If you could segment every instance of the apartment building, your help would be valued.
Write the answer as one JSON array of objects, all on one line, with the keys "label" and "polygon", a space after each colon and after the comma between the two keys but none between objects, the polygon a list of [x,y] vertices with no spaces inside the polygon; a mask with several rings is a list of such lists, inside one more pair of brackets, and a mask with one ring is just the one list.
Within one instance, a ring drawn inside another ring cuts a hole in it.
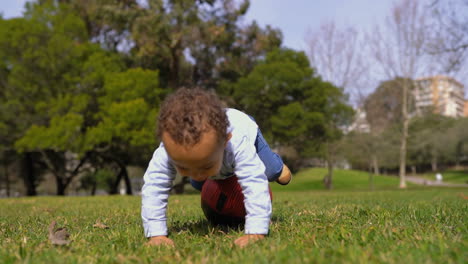
[{"label": "apartment building", "polygon": [[422,78],[415,81],[416,87],[414,91],[415,103],[415,108],[416,114],[421,114],[425,111],[431,111],[443,115],[453,117],[460,117],[465,116],[467,110],[463,85],[451,77],[443,76],[434,76],[432,77]]},{"label": "apartment building", "polygon": [[464,106],[464,116],[467,117],[468,117],[468,100],[466,100]]},{"label": "apartment building", "polygon": [[361,108],[357,108],[354,122],[349,126],[346,132],[348,132],[355,131],[363,133],[369,133],[370,131],[370,126],[367,120],[367,116],[365,111]]}]

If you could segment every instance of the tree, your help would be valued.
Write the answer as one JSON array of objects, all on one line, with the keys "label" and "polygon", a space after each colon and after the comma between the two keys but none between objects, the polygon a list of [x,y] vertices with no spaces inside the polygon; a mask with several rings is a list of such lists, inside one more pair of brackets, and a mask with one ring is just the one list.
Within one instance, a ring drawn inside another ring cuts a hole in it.
[{"label": "tree", "polygon": [[370,172],[369,177],[370,188],[373,189],[373,176],[381,174],[383,168],[393,168],[397,166],[393,161],[398,158],[398,151],[395,146],[398,140],[393,132],[393,127],[390,127],[380,133],[353,131],[347,134],[344,138],[343,146],[341,151],[343,152],[346,159],[354,169],[367,170]]},{"label": "tree", "polygon": [[428,114],[415,118],[410,125],[409,152],[410,162],[412,162],[415,166],[420,165],[424,166],[430,163],[432,171],[438,171],[438,164],[442,162],[448,163],[455,161],[456,145],[459,139],[454,133],[450,133],[455,122],[455,120],[451,118],[435,114]]},{"label": "tree", "polygon": [[375,175],[379,175],[380,171],[382,151],[381,147],[382,139],[381,137],[377,137],[375,134],[363,132],[356,131],[352,131],[344,137],[343,151],[347,161],[350,162],[351,166],[356,169],[366,170],[368,169],[372,170]]},{"label": "tree", "polygon": [[211,89],[216,89],[219,80],[226,79],[232,80],[250,72],[256,60],[271,50],[280,46],[282,37],[280,32],[268,26],[264,29],[260,28],[255,22],[245,26],[240,26],[239,21],[246,13],[250,5],[249,1],[217,0],[190,1],[192,0],[172,1],[153,0],[143,4],[136,1],[126,1],[106,0],[99,3],[93,1],[89,3],[81,1],[68,1],[78,10],[88,26],[88,31],[92,39],[99,42],[107,49],[121,52],[132,67],[139,67],[159,70],[161,79],[161,86],[173,89],[183,85],[196,85]]},{"label": "tree", "polygon": [[352,110],[346,103],[346,99],[341,90],[330,83],[324,81],[314,73],[304,53],[286,49],[279,49],[267,54],[265,59],[258,64],[248,76],[241,78],[233,84],[234,100],[243,110],[254,117],[259,124],[265,136],[273,146],[289,146],[298,152],[301,158],[309,157],[318,153],[322,142],[331,142],[337,139],[341,134],[340,128],[349,121]]},{"label": "tree", "polygon": [[84,177],[81,177],[80,181],[81,185],[80,188],[86,190],[90,191],[90,194],[94,196],[95,195],[98,188],[100,188],[104,189],[110,193],[112,192],[114,187],[113,186],[115,181],[114,178],[113,172],[106,169],[102,169],[87,173]]},{"label": "tree", "polygon": [[159,88],[159,72],[137,68],[118,73],[109,73],[105,79],[104,89],[105,93],[98,99],[101,112],[97,113],[98,121],[96,125],[88,129],[85,140],[87,149],[97,156],[100,164],[105,163],[109,170],[109,162],[118,167],[118,177],[110,191],[112,193],[116,193],[121,177],[126,181],[127,193],[131,193],[130,180],[125,166],[131,164],[147,166],[147,160],[156,146],[156,138],[154,134],[156,130],[156,124],[159,106],[167,91]]},{"label": "tree", "polygon": [[[28,10],[25,14],[25,18],[6,20],[1,21],[0,30],[2,31],[0,35],[1,57],[3,66],[1,79],[2,89],[1,104],[4,111],[0,122],[4,124],[3,133],[9,135],[5,137],[7,146],[10,150],[14,149],[12,144],[23,136],[26,130],[33,124],[41,124],[45,122],[44,113],[48,111],[47,99],[51,95],[60,95],[60,88],[70,86],[72,73],[76,73],[75,62],[81,59],[86,52],[85,45],[81,45],[86,39],[79,20],[65,10],[56,15],[50,9],[37,7],[33,12],[32,6],[28,5]],[[23,175],[28,195],[36,195],[35,190],[39,177],[35,174],[39,156],[34,153],[27,151],[22,154],[23,164]]]},{"label": "tree", "polygon": [[[369,124],[370,128],[369,138],[373,138],[377,141],[368,144],[368,148],[372,150],[369,154],[374,171],[374,173],[379,174],[379,161],[382,161],[383,157],[382,152],[386,151],[390,152],[389,137],[384,137],[383,134],[389,134],[389,131],[394,131],[398,133],[401,129],[401,124],[403,119],[401,110],[402,108],[402,94],[404,90],[402,84],[406,82],[410,84],[409,90],[411,91],[415,88],[413,82],[410,80],[403,81],[402,78],[395,78],[397,79],[385,81],[379,84],[375,91],[368,96],[363,103],[363,107],[366,114],[366,119]],[[410,113],[414,107],[414,98],[410,92],[408,102]]]},{"label": "tree", "polygon": [[157,71],[138,69],[126,70],[121,58],[88,41],[85,25],[69,6],[48,2],[44,4],[30,4],[24,18],[12,21],[10,27],[4,27],[6,33],[0,44],[10,52],[4,57],[10,71],[5,83],[4,99],[10,111],[18,110],[16,115],[23,118],[16,120],[12,114],[1,123],[8,124],[7,128],[20,128],[15,139],[15,149],[22,152],[39,154],[39,159],[35,162],[42,164],[55,176],[58,194],[64,195],[69,184],[78,176],[90,168],[115,168],[117,177],[113,186],[115,191],[122,177],[126,181],[128,194],[131,190],[126,165],[135,162],[141,162],[141,155],[149,155],[156,144],[154,134],[155,121],[160,100],[164,93],[159,87],[159,76]]},{"label": "tree", "polygon": [[456,157],[455,163],[458,167],[463,161],[466,166],[468,159],[468,134],[465,132],[468,131],[468,118],[465,117],[457,120],[452,127],[448,130],[447,134],[451,136],[451,137],[455,142],[455,159]]},{"label": "tree", "polygon": [[[117,193],[117,186],[122,178],[126,180],[127,193],[131,195],[131,188],[126,165],[141,160],[141,156],[148,156],[156,144],[154,134],[157,109],[162,91],[158,88],[158,73],[153,71],[137,69],[131,69],[125,72],[117,73],[107,73],[101,95],[97,100],[98,106],[88,105],[81,116],[89,116],[88,120],[77,118],[73,120],[73,113],[67,112],[64,119],[53,115],[51,124],[47,126],[33,126],[27,132],[17,143],[17,147],[35,149],[41,151],[49,167],[56,177],[57,181],[58,194],[63,195],[70,182],[80,173],[80,169],[87,162],[93,164],[93,168],[109,168],[110,164],[114,164],[117,168],[118,174],[113,186],[110,190],[111,193]],[[71,160],[75,160],[80,156],[68,154],[71,158],[67,161],[60,157],[67,157],[67,150],[82,156],[79,163],[74,166],[72,170],[67,170],[62,164],[69,164]],[[92,115],[86,112],[96,108],[100,111]],[[132,153],[137,157],[132,159]]]},{"label": "tree", "polygon": [[364,96],[363,91],[365,78],[369,67],[367,61],[364,57],[365,43],[357,30],[352,27],[347,27],[342,30],[338,29],[334,22],[327,22],[320,25],[320,29],[314,30],[309,29],[306,38],[308,46],[308,56],[312,65],[323,79],[332,83],[336,86],[341,88],[353,94],[358,103],[362,100]]},{"label": "tree", "polygon": [[406,172],[407,148],[408,128],[409,124],[408,105],[408,95],[412,82],[410,81],[423,73],[428,62],[427,45],[430,38],[430,30],[427,19],[430,17],[427,10],[423,8],[421,2],[416,0],[402,0],[394,5],[391,15],[387,18],[385,27],[376,27],[370,37],[371,51],[376,63],[380,68],[387,79],[395,79],[401,77],[402,96],[401,105],[402,127],[401,132],[399,176],[400,178],[400,188],[406,188],[406,182],[405,178]]},{"label": "tree", "polygon": [[[174,88],[184,85],[197,85],[209,89],[217,89],[219,81],[226,79],[233,81],[249,72],[257,59],[281,44],[281,33],[268,27],[264,31],[254,23],[243,28],[238,25],[240,19],[248,11],[249,1],[243,1],[238,4],[234,0],[200,1],[183,0],[185,1],[150,1],[148,7],[142,9],[132,25],[131,34],[134,45],[130,52],[135,55],[136,62],[143,67],[160,70],[162,87]],[[217,90],[221,94],[231,95],[230,94]]]},{"label": "tree", "polygon": [[[41,0],[28,3],[24,18],[2,21],[0,41],[0,83],[5,89],[0,90],[0,107],[7,110],[0,120],[0,130],[2,146],[22,152],[30,167],[25,172],[38,172],[35,167],[45,167],[56,176],[57,193],[63,194],[72,181],[89,170],[106,169],[116,172],[117,176],[111,192],[115,191],[121,178],[128,182],[127,188],[130,193],[127,164],[144,164],[157,143],[153,133],[160,100],[169,92],[180,85],[193,84],[216,90],[228,100],[234,90],[218,90],[221,80],[235,81],[253,68],[257,60],[281,43],[281,32],[269,27],[262,29],[255,23],[244,27],[239,24],[240,18],[247,12],[249,1],[238,3],[232,0],[178,1],[168,1],[156,0],[147,2],[111,0],[97,1],[53,0]],[[31,178],[29,186],[35,187],[38,180]]]},{"label": "tree", "polygon": [[[391,126],[401,124],[403,120],[403,116],[401,111],[403,103],[403,94],[404,90],[403,83],[408,83],[408,91],[413,91],[415,87],[413,80],[404,80],[399,77],[395,79],[381,82],[374,92],[367,97],[364,102],[364,109],[366,113],[366,118],[371,128],[371,131],[377,134],[382,132]],[[414,104],[415,100],[411,93],[408,94],[407,106],[410,112],[414,112]]]},{"label": "tree", "polygon": [[[368,69],[367,62],[364,58],[363,47],[365,45],[358,32],[353,27],[348,27],[340,31],[333,22],[328,22],[323,24],[315,31],[309,30],[307,39],[309,52],[308,53],[311,64],[324,79],[332,83],[336,86],[353,93],[353,98],[358,104],[362,104],[364,82],[364,78]],[[341,140],[326,141],[326,155],[329,172],[324,181],[326,185],[331,185],[331,177],[334,163],[333,159],[336,158],[339,149],[343,147]],[[340,138],[339,134],[337,134],[335,139]]]},{"label": "tree", "polygon": [[441,66],[440,71],[448,73],[461,73],[464,77],[468,55],[468,1],[464,0],[454,0],[444,1],[434,0],[429,7],[434,18],[431,28],[433,32],[430,45],[428,47],[429,53],[437,57],[438,62],[437,66]]}]

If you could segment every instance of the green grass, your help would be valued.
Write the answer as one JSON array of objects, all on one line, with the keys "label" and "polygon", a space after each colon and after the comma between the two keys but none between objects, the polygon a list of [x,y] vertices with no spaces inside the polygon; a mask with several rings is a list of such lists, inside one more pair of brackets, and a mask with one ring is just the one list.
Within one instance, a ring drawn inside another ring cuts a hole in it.
[{"label": "green grass", "polygon": [[[140,197],[111,196],[107,197],[47,197],[8,199],[0,200],[0,263],[465,263],[468,258],[467,228],[468,206],[464,196],[468,196],[467,189],[446,189],[375,191],[338,191],[274,192],[274,208],[270,234],[268,238],[246,249],[233,248],[233,240],[243,234],[241,230],[225,230],[208,225],[199,206],[199,195],[171,196],[168,213],[171,238],[176,242],[176,248],[151,248],[143,246],[145,242],[140,217]],[[57,247],[50,244],[47,238],[47,228],[52,219],[69,229],[73,242],[67,247]],[[93,224],[98,220],[105,222],[111,229],[94,229]]]},{"label": "green grass", "polygon": [[[468,184],[468,171],[458,170],[449,170],[447,171],[441,172],[441,173],[443,177],[443,182],[459,184]],[[426,178],[426,179],[434,181],[436,180],[435,175],[437,173],[427,173],[422,175],[422,177]]]},{"label": "green grass", "polygon": [[[327,169],[323,168],[311,168],[302,170],[299,172],[294,174],[292,182],[285,188],[277,184],[271,184],[273,191],[296,191],[319,190],[324,190],[323,178],[327,173]],[[343,170],[335,169],[333,177],[333,190],[370,190],[371,186],[369,180],[370,174],[366,172],[349,170]],[[373,175],[374,189],[378,190],[389,189],[395,189],[399,184],[399,180],[397,177],[378,175]]]}]

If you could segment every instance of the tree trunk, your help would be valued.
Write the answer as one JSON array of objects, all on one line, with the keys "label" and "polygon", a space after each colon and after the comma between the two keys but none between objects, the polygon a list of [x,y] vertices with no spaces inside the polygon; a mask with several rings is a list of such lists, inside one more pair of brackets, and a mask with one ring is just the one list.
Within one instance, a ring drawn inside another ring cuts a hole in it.
[{"label": "tree trunk", "polygon": [[181,51],[181,47],[182,43],[180,37],[179,39],[175,41],[173,45],[171,45],[171,51],[170,49],[171,55],[170,70],[168,84],[169,88],[173,88],[171,89],[177,88],[179,81],[179,74]]},{"label": "tree trunk", "polygon": [[61,152],[56,152],[51,150],[41,151],[43,159],[48,169],[55,177],[56,181],[56,185],[57,195],[64,196],[67,188],[75,177],[79,174],[81,168],[85,163],[89,156],[87,154],[72,171],[67,170],[67,163],[68,161],[66,157],[67,153]]},{"label": "tree trunk", "polygon": [[114,183],[111,187],[109,191],[109,194],[114,195],[119,193],[118,191],[118,187],[123,175],[122,174],[120,170],[119,173],[118,172],[117,177]]},{"label": "tree trunk", "polygon": [[331,151],[330,143],[328,142],[326,143],[327,153],[327,166],[328,172],[324,179],[324,184],[326,188],[326,189],[331,190],[333,187],[332,181],[333,179],[333,159]]},{"label": "tree trunk", "polygon": [[331,190],[333,187],[333,182],[332,184],[333,176],[333,164],[329,163],[331,162],[326,162],[328,163],[327,166],[328,172],[326,177],[325,178],[324,182],[326,189]]},{"label": "tree trunk", "polygon": [[92,186],[91,192],[91,196],[95,196],[97,189],[97,182],[95,181]]},{"label": "tree trunk", "polygon": [[457,144],[457,147],[455,155],[456,155],[455,160],[456,165],[455,163],[455,165],[457,168],[461,166],[461,159],[463,155],[462,152],[462,148],[463,150],[464,145],[463,141]]},{"label": "tree trunk", "polygon": [[129,179],[128,173],[126,168],[122,169],[122,170],[124,173],[123,177],[125,182],[126,188],[126,194],[128,195],[132,195],[132,191],[130,177]]},{"label": "tree trunk", "polygon": [[413,166],[411,166],[412,171],[412,175],[415,176],[416,176],[417,172],[416,167],[414,164]]},{"label": "tree trunk", "polygon": [[434,155],[431,160],[431,167],[433,172],[436,172],[438,169],[437,157]]},{"label": "tree trunk", "polygon": [[408,97],[408,81],[405,79],[403,82],[403,89],[402,112],[403,126],[402,130],[400,152],[400,166],[399,173],[400,181],[399,188],[406,188],[406,162],[407,148],[408,128],[409,124],[408,113]]},{"label": "tree trunk", "polygon": [[28,152],[26,152],[22,158],[21,172],[25,188],[26,188],[26,195],[29,196],[35,196],[37,195],[36,186],[36,177],[34,167],[34,161],[32,155],[32,153]]},{"label": "tree trunk", "polygon": [[374,154],[372,154],[372,161],[373,173],[376,175],[380,175],[379,167],[378,162],[377,156]]},{"label": "tree trunk", "polygon": [[372,169],[374,166],[373,164],[369,166],[369,187],[372,192],[374,189],[374,175],[372,171]]},{"label": "tree trunk", "polygon": [[4,167],[5,183],[6,193],[7,197],[10,197],[10,182],[8,170],[8,164],[6,158],[4,160]]},{"label": "tree trunk", "polygon": [[122,177],[124,179],[126,187],[126,194],[128,195],[132,195],[132,191],[130,178],[129,178],[127,170],[125,164],[121,161],[117,159],[113,159],[118,165],[120,169],[119,173],[115,182],[110,191],[110,194],[115,194],[119,193],[118,189],[120,181],[122,180]]},{"label": "tree trunk", "polygon": [[57,195],[61,196],[65,196],[65,192],[67,185],[65,184],[63,179],[58,176],[60,175],[55,175],[56,177],[56,187]]}]

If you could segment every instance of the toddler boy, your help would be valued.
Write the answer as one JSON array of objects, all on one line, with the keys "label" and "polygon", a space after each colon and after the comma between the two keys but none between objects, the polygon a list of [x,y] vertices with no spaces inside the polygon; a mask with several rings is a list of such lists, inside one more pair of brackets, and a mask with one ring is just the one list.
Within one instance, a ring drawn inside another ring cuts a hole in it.
[{"label": "toddler boy", "polygon": [[173,241],[167,237],[166,210],[169,193],[177,171],[180,175],[190,177],[191,184],[200,191],[206,179],[222,180],[231,177],[236,177],[242,189],[246,211],[245,224],[245,235],[235,240],[235,244],[241,247],[265,237],[268,233],[272,208],[268,181],[275,181],[284,185],[288,184],[292,176],[290,171],[277,154],[271,151],[253,118],[240,111],[223,107],[220,101],[214,94],[197,88],[191,89],[181,88],[167,98],[163,103],[160,110],[158,121],[158,133],[161,143],[154,153],[144,176],[144,185],[142,189],[142,216],[145,235],[150,238],[148,244],[153,245],[174,245]]}]

